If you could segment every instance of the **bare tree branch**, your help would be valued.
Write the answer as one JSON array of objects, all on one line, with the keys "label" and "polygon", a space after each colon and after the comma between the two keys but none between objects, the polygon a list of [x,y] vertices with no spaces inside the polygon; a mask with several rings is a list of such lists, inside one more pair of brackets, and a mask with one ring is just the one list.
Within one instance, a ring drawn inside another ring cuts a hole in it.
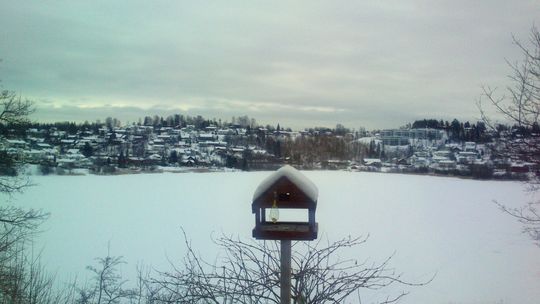
[{"label": "bare tree branch", "polygon": [[[9,153],[2,148],[1,143],[2,139],[0,136],[0,193],[5,193],[9,195],[20,191],[31,184],[30,183],[27,178],[19,176],[18,173],[24,162],[18,155]],[[15,92],[5,90],[0,92],[0,126],[19,126],[28,122],[28,117],[34,110],[32,101],[24,100],[20,97],[17,97]]]},{"label": "bare tree branch", "polygon": [[[483,107],[483,100],[495,109],[505,118],[515,125],[510,134],[498,134],[496,141],[492,148],[492,154],[516,162],[522,162],[533,164],[536,168],[536,175],[530,175],[528,182],[535,192],[540,184],[540,130],[539,122],[540,114],[540,33],[537,28],[533,26],[530,32],[529,40],[525,43],[513,36],[512,37],[513,42],[521,51],[523,57],[522,61],[514,63],[506,60],[511,72],[509,76],[510,84],[506,89],[507,96],[498,94],[494,88],[482,87],[483,93],[477,104],[484,122],[493,130],[497,130],[497,127],[487,115]],[[514,217],[523,224],[523,229],[540,247],[540,216],[537,208],[540,201],[533,201],[520,208],[510,208],[500,202],[495,202],[502,211]]]},{"label": "bare tree branch", "polygon": [[[182,230],[187,250],[186,256],[180,265],[171,265],[173,271],[159,272],[156,278],[151,279],[151,283],[158,286],[169,294],[169,298],[180,299],[187,303],[280,303],[279,295],[280,267],[279,257],[280,253],[278,241],[247,241],[223,235],[213,241],[220,248],[222,253],[213,263],[205,261],[193,248],[184,231]],[[340,259],[337,252],[347,249],[353,249],[365,242],[367,238],[353,238],[349,237],[332,243],[323,244],[319,241],[315,243],[297,242],[293,243],[292,264],[292,297],[295,303],[342,303],[361,290],[370,289],[381,289],[392,284],[399,284],[405,286],[416,286],[428,283],[411,284],[401,279],[401,274],[396,273],[388,267],[391,256],[380,263],[359,262],[355,259]],[[408,293],[404,291],[385,299],[380,303],[393,303]]]},{"label": "bare tree branch", "polygon": [[0,123],[7,125],[12,124],[23,124],[28,122],[28,116],[34,112],[33,104],[30,100],[24,99],[17,95],[12,91],[4,90],[0,92]]},{"label": "bare tree branch", "polygon": [[526,205],[519,208],[510,208],[496,201],[493,202],[504,212],[516,218],[519,222],[523,224],[523,232],[529,235],[534,242],[540,247],[540,213],[538,209],[540,202],[530,202]]}]

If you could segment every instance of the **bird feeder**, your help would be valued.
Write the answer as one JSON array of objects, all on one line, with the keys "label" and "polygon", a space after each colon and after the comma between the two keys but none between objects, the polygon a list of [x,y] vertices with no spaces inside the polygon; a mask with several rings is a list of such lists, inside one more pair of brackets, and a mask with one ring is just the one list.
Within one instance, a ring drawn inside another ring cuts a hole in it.
[{"label": "bird feeder", "polygon": [[[317,238],[318,229],[318,225],[315,221],[315,215],[317,203],[318,191],[317,187],[301,173],[293,167],[286,165],[278,170],[268,177],[259,185],[254,194],[252,204],[252,211],[255,215],[255,227],[252,232],[254,238],[265,240],[313,240]],[[279,209],[304,209],[308,214],[308,221],[279,221]],[[266,209],[270,210],[268,218]]]}]

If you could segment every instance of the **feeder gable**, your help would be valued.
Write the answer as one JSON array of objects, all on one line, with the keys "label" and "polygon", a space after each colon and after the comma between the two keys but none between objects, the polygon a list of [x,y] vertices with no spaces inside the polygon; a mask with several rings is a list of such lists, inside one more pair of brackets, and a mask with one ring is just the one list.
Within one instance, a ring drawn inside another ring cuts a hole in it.
[{"label": "feeder gable", "polygon": [[314,201],[308,196],[297,186],[286,177],[282,176],[272,184],[272,186],[258,196],[258,198],[253,201],[253,209],[255,210],[259,208],[271,208],[275,197],[278,206],[281,208],[316,209],[316,201]]},{"label": "feeder gable", "polygon": [[281,168],[273,174],[266,178],[259,186],[256,190],[253,196],[253,209],[260,208],[271,207],[274,197],[274,192],[278,194],[277,201],[284,203],[279,205],[282,208],[304,208],[315,209],[318,195],[318,188],[300,172],[292,167],[287,165]]}]

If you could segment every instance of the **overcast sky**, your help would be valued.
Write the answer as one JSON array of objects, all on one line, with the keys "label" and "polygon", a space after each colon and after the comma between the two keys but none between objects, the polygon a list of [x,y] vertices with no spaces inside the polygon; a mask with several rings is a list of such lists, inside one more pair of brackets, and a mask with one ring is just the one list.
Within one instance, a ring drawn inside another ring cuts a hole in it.
[{"label": "overcast sky", "polygon": [[540,23],[540,4],[539,0],[429,1],[66,1],[44,1],[0,0],[0,86],[35,100],[37,108],[34,118],[43,121],[93,121],[110,116],[132,122],[146,115],[178,113],[230,120],[232,116],[248,115],[263,123],[281,124],[297,128],[312,126],[334,126],[339,122],[349,127],[384,128],[398,127],[419,118],[458,119],[476,119],[479,115],[474,102],[481,96],[481,85],[504,87],[509,71],[504,58],[515,62],[522,57],[512,42],[512,34],[526,41],[531,25]]}]

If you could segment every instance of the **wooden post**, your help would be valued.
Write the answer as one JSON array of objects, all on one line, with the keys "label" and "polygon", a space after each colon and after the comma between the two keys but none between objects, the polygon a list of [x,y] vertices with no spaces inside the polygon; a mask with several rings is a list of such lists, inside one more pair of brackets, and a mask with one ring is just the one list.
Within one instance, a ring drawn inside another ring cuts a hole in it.
[{"label": "wooden post", "polygon": [[280,291],[281,299],[281,304],[291,304],[291,240],[281,240],[281,255],[280,259],[281,267],[281,274],[280,283],[281,293]]}]

